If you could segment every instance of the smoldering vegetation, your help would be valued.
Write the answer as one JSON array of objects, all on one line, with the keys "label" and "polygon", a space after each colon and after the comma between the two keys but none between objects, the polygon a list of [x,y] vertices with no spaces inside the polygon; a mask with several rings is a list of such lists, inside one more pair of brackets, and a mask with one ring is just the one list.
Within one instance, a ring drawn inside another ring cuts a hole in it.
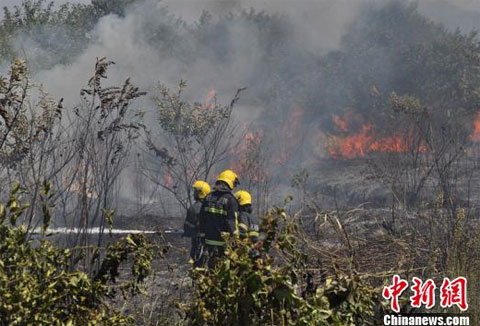
[{"label": "smoldering vegetation", "polygon": [[[478,290],[478,236],[480,111],[480,46],[475,23],[479,15],[476,7],[468,2],[342,1],[259,2],[253,1],[199,1],[194,4],[182,1],[127,0],[55,5],[39,0],[27,0],[5,9],[0,26],[0,57],[4,78],[0,80],[2,196],[7,202],[14,183],[19,181],[24,199],[29,204],[22,221],[30,231],[40,226],[45,179],[54,189],[51,225],[80,228],[80,233],[62,245],[73,246],[104,245],[109,226],[143,228],[162,230],[180,228],[184,210],[192,201],[190,185],[198,178],[213,182],[217,172],[230,167],[241,176],[242,187],[253,194],[256,216],[263,216],[272,206],[284,206],[297,226],[298,245],[310,259],[304,271],[317,284],[334,270],[366,276],[374,287],[382,287],[379,278],[396,273],[432,278],[468,276],[470,294]],[[162,297],[150,293],[152,301],[160,301],[178,290],[174,264],[162,272]],[[478,314],[478,297],[469,297],[471,313]],[[92,227],[100,227],[101,236],[92,240],[87,231]],[[179,248],[186,244],[177,238],[166,239]],[[180,250],[172,258],[177,265]],[[151,314],[159,314],[153,304]],[[171,300],[164,308],[173,309]],[[170,284],[165,274],[173,276]]]}]

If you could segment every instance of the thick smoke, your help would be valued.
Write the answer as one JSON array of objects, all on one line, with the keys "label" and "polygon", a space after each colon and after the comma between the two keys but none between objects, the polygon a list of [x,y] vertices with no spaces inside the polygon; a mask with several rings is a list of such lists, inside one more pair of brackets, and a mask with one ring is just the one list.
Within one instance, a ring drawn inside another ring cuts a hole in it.
[{"label": "thick smoke", "polygon": [[[78,98],[78,91],[88,78],[96,57],[106,56],[118,63],[110,79],[115,82],[127,75],[143,88],[150,88],[153,83],[159,81],[174,85],[179,79],[188,80],[192,89],[198,90],[198,96],[212,88],[226,98],[238,87],[245,86],[253,88],[252,81],[263,80],[262,76],[254,76],[260,72],[257,68],[268,61],[264,40],[257,29],[248,21],[238,21],[232,26],[224,26],[228,31],[211,32],[210,37],[215,34],[222,38],[215,43],[212,38],[202,42],[189,35],[189,30],[175,25],[176,17],[190,24],[197,24],[204,10],[211,12],[215,17],[250,8],[268,13],[283,15],[280,20],[288,26],[284,28],[289,35],[279,41],[291,43],[281,49],[294,55],[298,53],[313,53],[324,54],[339,48],[345,31],[358,13],[361,6],[374,1],[358,1],[346,0],[298,1],[282,0],[278,1],[256,0],[168,0],[162,1],[149,0],[131,9],[124,19],[111,15],[101,19],[93,33],[91,45],[71,63],[64,65],[55,65],[55,58],[47,58],[38,43],[21,34],[15,41],[16,48],[33,61],[38,60],[54,68],[38,73],[38,78],[54,95],[64,97],[73,102]],[[425,0],[418,2],[419,11],[431,18],[452,28],[460,27],[466,30],[479,27],[480,3],[468,0],[453,1],[439,0]],[[67,43],[61,31],[46,30],[44,40],[52,44],[52,36],[59,43]],[[214,55],[228,55],[228,63],[220,62]],[[4,0],[6,6],[19,4],[20,0]],[[160,32],[165,34],[152,41],[151,33]],[[211,47],[211,53],[201,50],[205,47]],[[191,52],[178,55],[172,51]],[[86,0],[72,2],[88,3]],[[197,57],[194,53],[202,51]]]},{"label": "thick smoke", "polygon": [[[255,119],[264,108],[254,105],[265,91],[265,80],[273,79],[278,71],[300,74],[308,66],[300,67],[303,57],[320,56],[339,48],[345,32],[363,5],[373,1],[329,0],[315,1],[217,0],[170,0],[160,1],[149,0],[133,7],[124,18],[112,15],[101,18],[91,37],[92,43],[79,55],[75,53],[73,62],[55,65],[55,58],[48,58],[37,42],[24,35],[20,35],[15,42],[17,49],[32,61],[38,60],[54,68],[37,72],[37,79],[45,84],[45,88],[58,97],[65,97],[72,106],[78,99],[78,92],[90,76],[96,58],[106,56],[117,63],[110,76],[110,81],[117,83],[128,75],[135,83],[147,91],[152,91],[152,86],[157,82],[173,85],[181,79],[187,80],[197,99],[207,93],[209,89],[215,89],[224,102],[240,87],[250,87],[242,103],[252,108],[242,115]],[[272,31],[264,31],[247,19],[235,19],[234,24],[214,24],[218,30],[209,30],[203,34],[191,35],[192,28],[183,26],[183,22],[193,26],[198,23],[203,11],[210,11],[215,18],[250,8],[272,14],[278,14],[276,23],[270,23]],[[464,15],[470,14],[473,18],[480,10],[479,5],[471,0],[457,1],[420,1],[419,10],[441,22],[447,23],[451,26],[456,23],[469,25]],[[52,43],[51,35],[55,35],[58,43],[68,43],[63,37],[61,31],[46,31],[45,41]],[[20,0],[8,0],[6,5],[17,4]],[[282,54],[270,53],[272,49]],[[270,60],[280,58],[275,64]]]},{"label": "thick smoke", "polygon": [[[198,90],[198,96],[207,92],[210,87],[216,89],[218,94],[227,98],[239,87],[246,86],[253,89],[252,81],[265,79],[257,73],[276,73],[258,70],[268,58],[269,53],[265,42],[275,42],[275,40],[265,40],[265,35],[246,19],[236,19],[234,24],[228,25],[217,24],[218,31],[208,31],[206,40],[195,39],[188,28],[175,25],[176,16],[190,24],[197,24],[203,10],[207,10],[216,16],[238,11],[244,8],[254,8],[258,11],[265,10],[270,14],[279,13],[279,24],[286,24],[279,31],[280,41],[291,43],[281,49],[294,54],[298,52],[327,52],[338,48],[344,31],[355,15],[358,5],[353,6],[347,1],[301,1],[294,4],[288,1],[273,5],[267,1],[173,1],[147,1],[142,4],[134,7],[124,19],[111,15],[101,19],[92,36],[93,43],[69,65],[57,65],[52,69],[38,73],[38,79],[44,81],[46,88],[53,91],[56,95],[75,101],[79,87],[83,84],[91,72],[96,57],[106,56],[119,64],[113,70],[112,82],[128,75],[143,88],[150,88],[157,80],[171,85],[184,78],[191,85],[190,89]],[[34,46],[28,38],[22,37],[16,44],[28,54],[34,51]],[[165,34],[153,40],[151,33],[158,33],[158,30]],[[215,34],[221,39],[214,41]]]},{"label": "thick smoke", "polygon": [[252,8],[269,13],[279,13],[287,15],[290,22],[294,28],[295,40],[297,40],[299,46],[305,47],[305,51],[319,51],[324,53],[331,50],[338,48],[342,37],[348,25],[353,19],[364,1],[339,0],[335,1],[328,0],[316,1],[302,0],[298,1],[284,0],[271,1],[265,0],[206,0],[194,1],[182,0],[178,1],[174,0],[166,0],[165,3],[170,10],[188,21],[193,22],[200,16],[203,10],[209,11],[217,15],[222,15],[237,10],[248,8]]},{"label": "thick smoke", "polygon": [[[105,56],[117,63],[110,71],[108,83],[121,83],[128,75],[134,84],[152,94],[156,83],[160,82],[174,87],[179,80],[187,80],[189,86],[187,95],[192,99],[202,100],[210,89],[215,89],[220,102],[226,103],[239,87],[248,87],[236,109],[237,121],[246,125],[253,123],[270,133],[270,137],[278,142],[271,147],[283,150],[283,155],[293,159],[291,165],[297,168],[310,162],[304,152],[321,151],[319,144],[323,139],[311,136],[331,114],[348,106],[348,98],[343,91],[346,84],[358,82],[349,80],[349,71],[368,70],[369,65],[379,68],[375,72],[385,85],[389,85],[395,71],[390,53],[381,53],[375,57],[358,58],[348,53],[339,56],[346,66],[339,77],[336,70],[327,79],[328,69],[322,70],[321,60],[344,50],[345,37],[357,37],[351,26],[363,27],[369,24],[363,10],[365,6],[379,7],[391,1],[353,0],[286,1],[248,0],[198,0],[194,1],[174,0],[157,1],[145,0],[128,9],[125,18],[112,15],[102,17],[90,35],[91,43],[79,54],[74,52],[72,62],[61,64],[48,63],[52,68],[36,72],[35,79],[40,81],[55,97],[65,97],[67,106],[73,107],[79,99],[78,92],[92,73],[96,58]],[[480,11],[478,4],[465,0],[461,1],[419,1],[418,6],[420,11],[440,23],[445,23],[450,28],[460,27],[466,30],[476,26],[475,19]],[[33,40],[21,34],[14,43],[32,61],[46,57]],[[147,98],[142,104],[148,112],[152,112],[152,104]],[[360,47],[366,35],[359,35],[357,42]],[[298,138],[290,144],[281,144],[289,141],[289,137]],[[269,17],[260,19],[262,9]],[[155,128],[155,120],[151,120],[150,128]]]},{"label": "thick smoke", "polygon": [[[124,18],[113,15],[102,18],[93,32],[91,45],[70,63],[54,65],[51,69],[37,72],[36,76],[55,97],[65,97],[68,106],[73,107],[78,99],[78,92],[92,74],[95,58],[105,56],[117,63],[110,71],[108,83],[119,83],[129,75],[133,83],[152,94],[154,85],[159,81],[173,87],[180,79],[187,80],[189,86],[187,95],[196,100],[202,100],[210,89],[215,89],[220,102],[226,103],[239,87],[248,87],[236,109],[236,120],[242,127],[255,122],[259,128],[276,131],[270,138],[281,137],[274,143],[276,161],[285,160],[295,147],[308,146],[312,144],[303,144],[300,130],[302,116],[295,116],[294,127],[289,127],[292,117],[290,110],[303,110],[303,103],[296,103],[295,89],[308,69],[308,64],[313,58],[338,49],[346,29],[354,18],[360,3],[353,5],[348,1],[302,1],[294,3],[287,1],[279,3],[248,1],[165,1],[146,1],[131,8]],[[28,53],[33,53],[32,41],[24,37],[17,43]],[[264,10],[270,17],[264,25],[255,22],[256,14]],[[209,19],[203,10],[211,12],[211,23],[203,30],[197,27],[202,19]],[[132,197],[134,189],[122,186],[123,196]],[[147,100],[140,103],[151,113],[152,104]],[[147,119],[149,128],[155,130],[155,119]],[[302,157],[297,157],[290,165],[300,165]],[[125,178],[134,179],[134,174],[128,172]],[[293,75],[285,85],[286,75]],[[234,18],[228,18],[229,12],[234,12]],[[270,112],[277,112],[274,117],[270,117]],[[256,13],[250,12],[253,7]]]},{"label": "thick smoke", "polygon": [[[110,71],[108,83],[119,83],[127,76],[131,77],[132,82],[152,94],[156,83],[161,82],[173,87],[180,79],[187,80],[189,86],[187,95],[196,100],[202,100],[210,89],[215,89],[220,102],[227,103],[239,87],[248,87],[235,111],[237,121],[242,127],[256,122],[257,127],[278,132],[284,143],[287,137],[303,138],[300,134],[292,135],[292,130],[284,126],[291,117],[289,110],[300,109],[303,104],[295,102],[297,82],[308,69],[308,61],[303,62],[302,55],[309,61],[338,48],[346,29],[353,19],[359,7],[343,0],[334,2],[328,1],[301,1],[294,4],[288,1],[273,5],[269,2],[243,1],[196,1],[193,6],[191,1],[147,1],[132,7],[124,18],[113,15],[107,16],[101,19],[92,34],[92,43],[72,63],[55,65],[50,69],[38,72],[36,77],[55,97],[64,97],[71,108],[78,100],[78,92],[92,74],[95,58],[105,56],[117,63]],[[288,156],[291,148],[301,145],[298,141],[286,145],[275,142],[277,155]],[[203,10],[211,12],[213,22],[204,30],[196,27],[201,19]],[[253,22],[258,12],[264,11],[272,17],[263,25]],[[17,42],[29,53],[33,53],[30,40],[24,37]],[[147,100],[141,103],[151,114],[153,105]],[[147,119],[148,128],[155,130],[155,119]],[[231,11],[236,14],[235,19],[226,18]],[[285,75],[293,75],[285,85]],[[302,158],[298,157],[293,165],[301,162]],[[278,112],[271,118],[269,111]],[[257,13],[247,13],[253,7]]]}]

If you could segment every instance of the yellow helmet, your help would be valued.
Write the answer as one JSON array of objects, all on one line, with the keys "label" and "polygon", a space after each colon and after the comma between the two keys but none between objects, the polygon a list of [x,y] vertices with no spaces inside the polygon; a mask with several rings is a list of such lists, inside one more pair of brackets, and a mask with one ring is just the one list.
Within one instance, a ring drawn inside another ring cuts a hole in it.
[{"label": "yellow helmet", "polygon": [[239,205],[242,206],[250,204],[251,206],[252,202],[252,199],[250,193],[246,192],[248,191],[240,190],[235,193],[235,196],[238,201]]},{"label": "yellow helmet", "polygon": [[239,184],[239,182],[238,177],[236,173],[230,170],[226,170],[222,172],[221,172],[216,181],[222,181],[226,183],[229,187],[231,189],[232,189]]},{"label": "yellow helmet", "polygon": [[209,194],[211,190],[209,185],[207,182],[199,180],[196,180],[192,187],[193,189],[198,191],[198,195],[199,199],[203,199]]}]

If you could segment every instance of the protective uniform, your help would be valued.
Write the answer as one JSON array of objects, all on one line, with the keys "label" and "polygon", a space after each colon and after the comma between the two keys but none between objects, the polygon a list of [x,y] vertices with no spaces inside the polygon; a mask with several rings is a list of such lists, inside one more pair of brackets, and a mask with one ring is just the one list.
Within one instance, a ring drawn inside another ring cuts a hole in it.
[{"label": "protective uniform", "polygon": [[206,264],[210,267],[213,267],[216,259],[224,254],[225,243],[221,233],[228,233],[231,235],[238,235],[238,203],[231,191],[238,182],[238,177],[233,171],[227,170],[219,175],[215,184],[214,191],[207,196],[202,204],[200,215],[200,232],[205,234],[204,242],[205,244],[204,253],[201,259],[201,264]]},{"label": "protective uniform", "polygon": [[248,236],[253,243],[258,242],[259,238],[259,227],[258,223],[255,218],[251,215],[252,211],[252,202],[251,195],[247,191],[241,190],[237,192],[236,191],[235,196],[239,204],[239,229],[240,237],[245,238]]},{"label": "protective uniform", "polygon": [[195,202],[189,207],[187,211],[187,215],[184,224],[184,236],[192,238],[191,239],[190,257],[195,261],[198,260],[198,256],[200,249],[201,244],[203,241],[203,235],[199,229],[199,216],[202,206],[202,202],[205,198],[210,192],[210,186],[206,182],[198,180],[193,185]]}]

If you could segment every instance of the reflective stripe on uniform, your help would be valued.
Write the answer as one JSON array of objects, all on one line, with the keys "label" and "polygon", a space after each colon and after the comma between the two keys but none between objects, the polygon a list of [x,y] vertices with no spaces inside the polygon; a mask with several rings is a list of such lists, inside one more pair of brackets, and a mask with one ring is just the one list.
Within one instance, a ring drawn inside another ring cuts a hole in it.
[{"label": "reflective stripe on uniform", "polygon": [[226,210],[222,209],[220,209],[212,207],[205,207],[205,211],[211,213],[215,214],[219,214],[227,216],[228,214],[228,212]]},{"label": "reflective stripe on uniform", "polygon": [[235,212],[235,227],[234,234],[235,236],[239,236],[240,232],[239,231],[239,225],[238,216],[238,212]]},{"label": "reflective stripe on uniform", "polygon": [[219,241],[207,239],[205,239],[205,244],[208,245],[219,246],[223,246],[226,244],[222,241]]},{"label": "reflective stripe on uniform", "polygon": [[239,223],[238,226],[240,228],[245,229],[243,230],[248,231],[248,227],[247,225],[243,223]]},{"label": "reflective stripe on uniform", "polygon": [[258,233],[260,232],[252,231],[250,233],[249,231],[249,236],[259,237],[260,234]]}]

